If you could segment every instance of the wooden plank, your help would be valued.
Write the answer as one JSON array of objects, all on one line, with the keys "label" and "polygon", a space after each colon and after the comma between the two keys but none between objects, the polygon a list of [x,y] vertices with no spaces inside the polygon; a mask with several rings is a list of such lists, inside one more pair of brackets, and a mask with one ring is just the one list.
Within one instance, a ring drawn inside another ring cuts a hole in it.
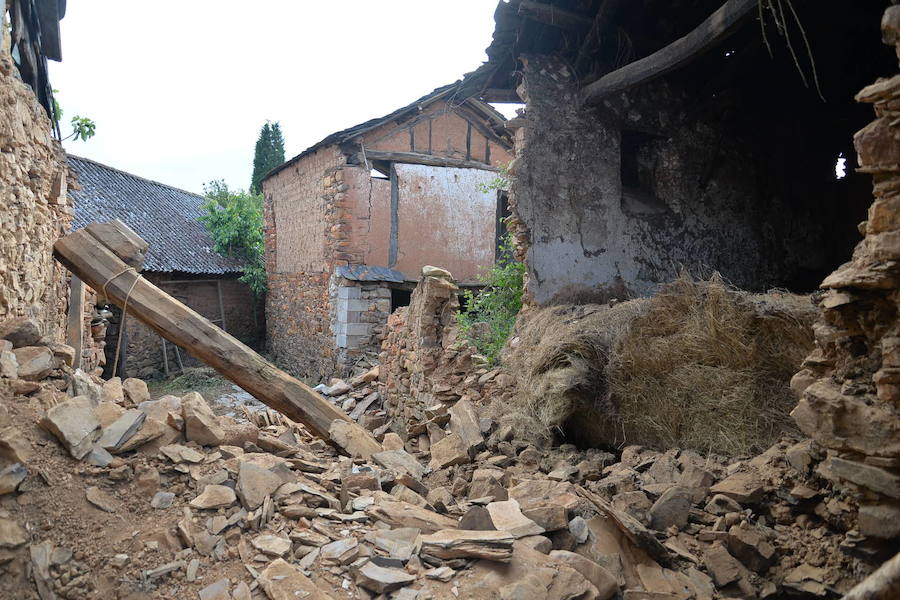
[{"label": "wooden plank", "polygon": [[467,168],[475,168],[479,169],[497,171],[497,168],[479,161],[458,159],[417,153],[400,152],[378,151],[367,149],[366,154],[369,161],[382,161],[442,167]]},{"label": "wooden plank", "polygon": [[588,104],[597,103],[609,95],[652,80],[686,64],[713,47],[736,30],[743,18],[758,8],[758,0],[729,0],[691,32],[652,54],[627,65],[602,77],[582,89],[582,100]]},{"label": "wooden plank", "polygon": [[[137,319],[173,343],[190,350],[193,355],[272,408],[281,412],[290,419],[304,424],[313,434],[338,444],[345,452],[367,456],[382,449],[368,432],[350,419],[347,415],[304,384],[281,370],[235,338],[214,325],[199,314],[167,294],[125,265],[120,258],[82,229],[61,238],[54,245],[54,257],[95,290],[105,286],[110,299],[121,307],[127,303],[127,314]],[[335,442],[329,433],[338,421],[340,425],[342,442]]]},{"label": "wooden plank", "polygon": [[167,344],[166,339],[160,336],[162,347],[162,351],[164,363],[164,372],[167,379],[170,375],[170,370],[168,356],[167,348]]},{"label": "wooden plank", "polygon": [[217,280],[216,283],[218,302],[220,314],[221,325],[220,325],[223,331],[227,331],[222,290],[221,285],[221,280]]},{"label": "wooden plank", "polygon": [[149,244],[141,238],[119,219],[108,222],[102,223],[93,223],[85,227],[86,231],[128,265],[139,270],[143,267],[143,264]]},{"label": "wooden plank", "polygon": [[67,318],[66,339],[66,343],[70,346],[74,348],[74,359],[72,367],[76,369],[81,367],[83,358],[84,322],[84,284],[78,277],[73,275],[70,282],[70,294]]},{"label": "wooden plank", "polygon": [[594,23],[592,19],[580,14],[551,5],[529,0],[524,0],[519,4],[518,14],[525,18],[560,28],[589,27]]}]

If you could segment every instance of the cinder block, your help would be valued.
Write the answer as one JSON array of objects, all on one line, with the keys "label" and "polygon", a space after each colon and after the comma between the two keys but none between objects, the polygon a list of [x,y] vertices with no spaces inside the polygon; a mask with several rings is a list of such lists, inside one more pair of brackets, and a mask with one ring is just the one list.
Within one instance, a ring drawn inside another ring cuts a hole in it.
[{"label": "cinder block", "polygon": [[348,323],[346,326],[346,332],[348,336],[363,336],[368,338],[370,331],[371,325],[366,323]]},{"label": "cinder block", "polygon": [[361,294],[361,288],[354,286],[342,286],[338,288],[338,299],[356,299],[360,298]]}]

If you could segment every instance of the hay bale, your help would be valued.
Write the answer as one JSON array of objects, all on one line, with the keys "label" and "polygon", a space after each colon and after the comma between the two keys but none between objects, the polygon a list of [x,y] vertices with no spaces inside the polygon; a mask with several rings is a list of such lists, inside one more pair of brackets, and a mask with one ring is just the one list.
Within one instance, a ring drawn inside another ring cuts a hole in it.
[{"label": "hay bale", "polygon": [[788,413],[795,403],[788,383],[813,345],[812,325],[817,313],[808,297],[785,293],[751,294],[729,287],[716,275],[708,281],[695,281],[685,276],[663,286],[653,298],[633,300],[610,306],[595,305],[561,306],[534,310],[521,318],[517,345],[508,352],[505,362],[519,379],[518,412],[506,417],[526,435],[547,437],[560,435],[581,445],[606,446],[641,444],[662,448],[679,447],[734,455],[768,447],[782,432],[794,429]]}]

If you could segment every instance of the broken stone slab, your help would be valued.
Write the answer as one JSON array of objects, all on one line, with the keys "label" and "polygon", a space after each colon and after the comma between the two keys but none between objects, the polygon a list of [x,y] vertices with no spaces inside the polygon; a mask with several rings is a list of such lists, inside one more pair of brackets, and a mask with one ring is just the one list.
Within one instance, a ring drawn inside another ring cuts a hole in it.
[{"label": "broken stone slab", "polygon": [[470,458],[466,444],[458,434],[454,433],[445,437],[431,446],[431,457],[430,468],[435,471],[451,466],[462,464],[470,463]]},{"label": "broken stone slab", "polygon": [[889,504],[865,504],[859,506],[858,523],[860,533],[864,536],[873,537],[890,540],[900,536],[900,506]]},{"label": "broken stone slab", "polygon": [[90,452],[95,442],[99,437],[101,433],[100,423],[93,411],[89,400],[84,397],[75,397],[50,408],[39,423],[41,427],[55,436],[75,459],[81,459]]},{"label": "broken stone slab", "polygon": [[113,462],[114,458],[108,451],[99,446],[95,445],[83,459],[83,461],[89,464],[100,467],[105,467]]},{"label": "broken stone slab", "polygon": [[619,590],[619,586],[615,576],[594,561],[573,552],[558,550],[554,550],[549,553],[550,558],[565,564],[581,574],[597,588],[598,600],[607,600],[616,594]]},{"label": "broken stone slab", "polygon": [[18,363],[15,354],[10,350],[0,350],[0,377],[12,379],[18,379]]},{"label": "broken stone slab", "polygon": [[237,484],[235,490],[238,497],[246,510],[254,510],[262,505],[265,498],[272,495],[283,483],[282,479],[272,471],[250,462],[241,462],[238,472]]},{"label": "broken stone slab", "polygon": [[0,339],[8,340],[14,348],[38,345],[43,335],[41,325],[36,319],[25,317],[18,317],[5,320],[0,324]]},{"label": "broken stone slab", "polygon": [[432,533],[439,530],[456,528],[457,524],[456,520],[426,509],[401,501],[394,501],[382,500],[368,508],[366,512],[374,519],[378,519],[393,527],[401,527],[416,528],[425,533]]},{"label": "broken stone slab", "polygon": [[651,528],[660,531],[664,531],[673,526],[681,529],[687,524],[692,502],[693,494],[690,489],[674,486],[665,491],[650,508],[649,512]]},{"label": "broken stone slab", "polygon": [[110,402],[120,404],[124,402],[124,392],[121,379],[117,376],[103,382],[101,395],[102,401]]},{"label": "broken stone slab", "polygon": [[123,453],[140,448],[142,452],[153,452],[163,445],[166,445],[180,438],[180,432],[174,429],[168,425],[151,417],[147,416],[144,420],[140,428],[118,448],[117,453]]},{"label": "broken stone slab", "polygon": [[740,512],[742,509],[740,505],[734,500],[728,496],[723,494],[716,494],[709,501],[704,508],[704,511],[713,515],[722,516],[728,513],[735,512]]},{"label": "broken stone slab", "polygon": [[202,493],[190,501],[190,506],[200,509],[214,509],[231,506],[237,501],[235,491],[230,487],[222,485],[206,485]]},{"label": "broken stone slab", "polygon": [[735,525],[729,529],[726,543],[729,553],[750,569],[759,573],[763,573],[775,562],[775,549],[759,531],[749,527],[743,527]]},{"label": "broken stone slab", "polygon": [[175,498],[175,494],[171,492],[164,492],[157,492],[151,500],[150,504],[153,509],[168,509],[173,503]]},{"label": "broken stone slab", "polygon": [[252,539],[251,543],[256,549],[264,554],[271,556],[282,557],[286,555],[291,550],[292,544],[290,539],[276,535],[268,534],[262,534]]},{"label": "broken stone slab", "polygon": [[17,522],[7,518],[0,518],[0,549],[14,549],[25,544],[28,540],[26,532]]},{"label": "broken stone slab", "polygon": [[900,500],[900,474],[875,466],[854,461],[843,459],[835,456],[828,459],[828,466],[834,475],[863,487]]},{"label": "broken stone slab", "polygon": [[442,559],[465,558],[479,558],[502,562],[508,562],[512,555],[515,536],[507,531],[479,531],[455,529],[439,530],[433,534],[421,536],[421,552]]},{"label": "broken stone slab", "polygon": [[495,529],[508,532],[515,538],[543,534],[545,529],[524,515],[520,509],[519,504],[516,499],[505,501],[487,503],[486,509]]},{"label": "broken stone slab", "polygon": [[535,505],[528,509],[522,510],[523,515],[534,522],[546,531],[553,531],[563,529],[568,526],[568,511],[561,506],[552,504],[541,504]]},{"label": "broken stone slab", "polygon": [[350,413],[349,417],[355,421],[359,421],[360,419],[373,403],[377,401],[380,397],[379,392],[372,392],[360,401],[357,404]]},{"label": "broken stone slab", "polygon": [[327,565],[346,565],[354,561],[359,555],[360,550],[358,540],[354,537],[348,537],[326,544],[320,548],[320,560]]},{"label": "broken stone slab", "polygon": [[21,430],[14,426],[10,426],[0,430],[0,460],[10,463],[26,463],[32,455],[32,447],[30,442],[24,435]]},{"label": "broken stone slab", "polygon": [[387,432],[382,441],[382,446],[385,451],[394,450],[404,450],[404,443],[398,434],[391,432]]},{"label": "broken stone slab", "polygon": [[477,412],[471,403],[467,398],[462,398],[449,409],[450,419],[449,425],[451,433],[459,435],[470,454],[480,450],[484,445],[484,440]]},{"label": "broken stone slab", "polygon": [[333,597],[318,587],[296,567],[279,558],[269,563],[267,567],[259,573],[258,582],[270,600],[296,600],[300,599],[307,600],[333,600]]},{"label": "broken stone slab", "polygon": [[350,383],[353,388],[359,387],[367,383],[377,381],[380,375],[380,366],[376,365],[368,371],[353,378]]},{"label": "broken stone slab", "polygon": [[717,542],[708,548],[703,557],[703,563],[718,588],[723,588],[735,583],[739,588],[748,588],[753,591],[749,583],[749,573],[743,565],[730,554],[724,546]]},{"label": "broken stone slab", "polygon": [[420,530],[416,528],[398,528],[387,530],[374,530],[367,534],[366,539],[371,542],[374,546],[388,553],[389,557],[403,561],[408,561],[412,556],[418,552],[418,539],[420,535]]},{"label": "broken stone slab", "polygon": [[497,530],[486,507],[478,505],[472,507],[463,515],[458,524],[458,528],[468,530]]},{"label": "broken stone slab", "polygon": [[200,394],[196,392],[192,392],[182,397],[182,414],[185,426],[185,436],[187,440],[193,441],[201,445],[216,446],[225,442],[225,432],[212,410]]},{"label": "broken stone slab", "polygon": [[109,495],[96,486],[91,486],[85,489],[85,497],[90,503],[101,510],[111,513],[116,512],[117,502]]},{"label": "broken stone slab", "polygon": [[113,454],[118,453],[122,447],[142,426],[146,417],[145,413],[136,409],[129,409],[123,413],[121,417],[104,429],[96,445],[100,446]]},{"label": "broken stone slab", "polygon": [[61,343],[52,343],[48,346],[53,354],[54,358],[60,360],[69,367],[73,367],[76,351],[72,346]]},{"label": "broken stone slab", "polygon": [[72,376],[72,391],[74,396],[84,396],[88,397],[94,407],[103,401],[102,387],[95,383],[81,368],[75,370]]},{"label": "broken stone slab", "polygon": [[116,422],[125,412],[124,408],[118,404],[107,401],[102,401],[94,406],[94,413],[104,429]]},{"label": "broken stone slab", "polygon": [[169,444],[159,448],[159,452],[174,463],[178,464],[184,462],[199,464],[205,460],[205,455],[192,448],[178,444]]},{"label": "broken stone slab", "polygon": [[53,355],[51,350],[45,346],[26,346],[13,350],[17,364],[17,372],[18,378],[28,381],[38,381],[49,375],[53,368]]},{"label": "broken stone slab", "polygon": [[379,566],[370,560],[359,566],[353,568],[356,584],[376,594],[384,594],[399,589],[416,581],[416,577],[401,569],[384,567]]},{"label": "broken stone slab", "polygon": [[732,499],[740,504],[754,504],[759,502],[764,497],[765,491],[765,483],[759,475],[753,469],[732,474],[710,488],[710,492],[714,494],[722,494]]},{"label": "broken stone slab", "polygon": [[323,391],[324,395],[332,397],[340,396],[348,393],[353,389],[346,381],[339,379],[332,379],[331,385],[327,389]]},{"label": "broken stone slab", "polygon": [[0,495],[8,494],[16,491],[21,483],[27,476],[27,470],[22,464],[17,462],[6,467],[0,473]]},{"label": "broken stone slab", "polygon": [[[143,402],[151,400],[151,397],[146,382],[140,379],[134,378],[126,378],[121,384],[124,400],[133,406],[137,406]],[[191,394],[197,393],[193,391]]]},{"label": "broken stone slab", "polygon": [[232,600],[232,596],[229,592],[230,586],[229,578],[222,578],[203,588],[199,592],[199,596],[200,600]]},{"label": "broken stone slab", "polygon": [[382,447],[365,429],[354,423],[340,419],[335,419],[331,424],[329,430],[329,438],[339,447],[352,457],[360,457],[368,460],[374,454],[382,451]]},{"label": "broken stone slab", "polygon": [[376,453],[371,456],[372,460],[384,468],[400,473],[406,473],[419,481],[425,475],[426,470],[416,458],[402,449],[387,450]]}]

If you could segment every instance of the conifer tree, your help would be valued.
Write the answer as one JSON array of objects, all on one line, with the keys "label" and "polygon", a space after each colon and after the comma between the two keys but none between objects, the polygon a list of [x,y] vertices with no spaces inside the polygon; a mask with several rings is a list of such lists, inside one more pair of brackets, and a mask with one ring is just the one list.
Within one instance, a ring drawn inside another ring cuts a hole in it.
[{"label": "conifer tree", "polygon": [[285,159],[284,152],[284,142],[279,122],[267,122],[262,127],[255,148],[252,179],[250,189],[251,193],[256,194],[261,192],[260,184],[263,177],[272,169],[283,163]]}]

